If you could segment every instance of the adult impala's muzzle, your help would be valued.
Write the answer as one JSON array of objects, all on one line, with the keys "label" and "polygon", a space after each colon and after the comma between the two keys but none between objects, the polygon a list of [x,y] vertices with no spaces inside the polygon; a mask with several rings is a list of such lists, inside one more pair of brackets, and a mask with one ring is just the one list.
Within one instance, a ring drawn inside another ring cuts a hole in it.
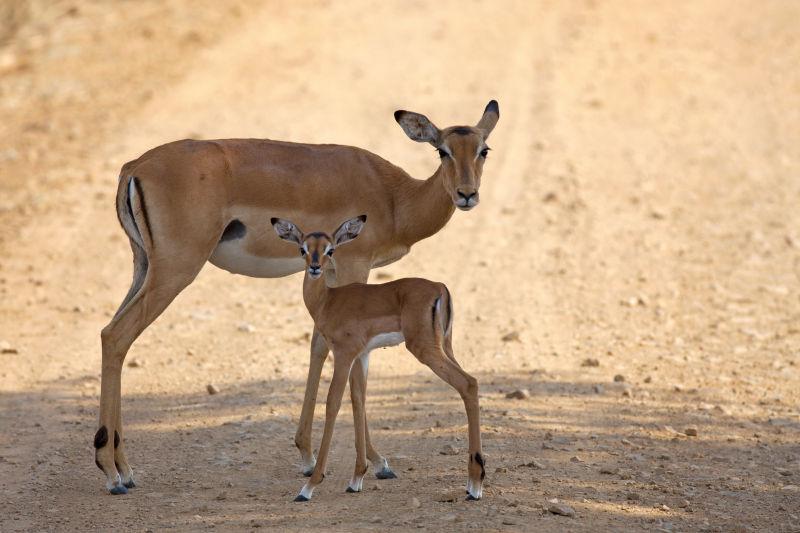
[{"label": "adult impala's muzzle", "polygon": [[464,191],[459,189],[455,192],[457,192],[457,199],[455,203],[456,207],[462,210],[467,211],[471,209],[477,205],[480,200],[478,191]]}]

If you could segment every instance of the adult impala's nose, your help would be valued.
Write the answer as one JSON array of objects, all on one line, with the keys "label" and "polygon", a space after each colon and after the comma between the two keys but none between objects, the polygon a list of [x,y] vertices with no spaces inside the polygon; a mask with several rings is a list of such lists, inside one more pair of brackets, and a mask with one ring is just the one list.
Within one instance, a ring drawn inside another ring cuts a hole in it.
[{"label": "adult impala's nose", "polygon": [[456,191],[458,198],[456,202],[456,206],[463,210],[467,210],[473,207],[478,204],[479,200],[479,196],[477,191],[466,191],[461,189],[457,189]]}]

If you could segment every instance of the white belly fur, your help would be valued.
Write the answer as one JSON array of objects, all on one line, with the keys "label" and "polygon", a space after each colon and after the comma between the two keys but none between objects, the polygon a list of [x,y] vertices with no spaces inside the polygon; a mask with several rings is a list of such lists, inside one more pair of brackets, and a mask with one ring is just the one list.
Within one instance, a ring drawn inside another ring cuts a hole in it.
[{"label": "white belly fur", "polygon": [[305,263],[298,253],[298,258],[268,258],[247,254],[239,244],[238,240],[219,243],[208,260],[216,266],[232,273],[261,278],[273,278],[286,276],[301,271],[305,268]]},{"label": "white belly fur", "polygon": [[363,352],[366,353],[377,348],[387,347],[399,345],[405,341],[403,334],[400,332],[393,332],[389,333],[385,333],[379,334],[369,340]]}]

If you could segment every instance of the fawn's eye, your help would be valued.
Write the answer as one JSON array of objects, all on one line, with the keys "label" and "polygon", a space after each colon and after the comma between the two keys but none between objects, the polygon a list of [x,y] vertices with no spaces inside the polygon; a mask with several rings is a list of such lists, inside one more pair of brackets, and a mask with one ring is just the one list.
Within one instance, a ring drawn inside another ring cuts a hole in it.
[{"label": "fawn's eye", "polygon": [[481,150],[480,155],[482,158],[486,158],[488,154],[489,148],[483,148],[485,149]]},{"label": "fawn's eye", "polygon": [[441,159],[445,159],[445,158],[449,157],[449,154],[444,150],[440,148],[436,150],[437,151]]}]

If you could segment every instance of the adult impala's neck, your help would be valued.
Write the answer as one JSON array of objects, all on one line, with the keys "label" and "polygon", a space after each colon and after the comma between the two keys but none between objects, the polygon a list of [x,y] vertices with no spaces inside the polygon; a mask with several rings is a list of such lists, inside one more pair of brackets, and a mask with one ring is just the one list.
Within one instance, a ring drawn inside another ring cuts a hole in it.
[{"label": "adult impala's neck", "polygon": [[409,246],[434,234],[444,227],[453,214],[455,207],[451,197],[446,191],[442,182],[443,174],[441,165],[431,177],[424,181],[411,179],[405,183],[400,192],[398,203],[396,207],[396,215],[398,235],[403,243]]}]

